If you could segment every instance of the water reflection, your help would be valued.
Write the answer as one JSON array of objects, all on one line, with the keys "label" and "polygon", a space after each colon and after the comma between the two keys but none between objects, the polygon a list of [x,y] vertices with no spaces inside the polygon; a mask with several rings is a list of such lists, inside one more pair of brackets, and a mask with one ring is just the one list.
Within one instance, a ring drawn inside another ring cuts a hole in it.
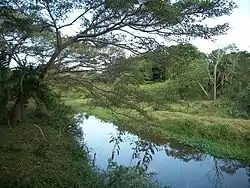
[{"label": "water reflection", "polygon": [[[173,142],[168,142],[164,145],[160,146],[152,142],[145,140],[142,139],[138,137],[137,139],[130,139],[131,150],[133,151],[130,164],[132,164],[132,161],[135,160],[137,165],[142,167],[145,169],[147,169],[154,156],[156,152],[163,151],[164,149],[165,154],[172,157],[176,159],[179,159],[187,163],[192,160],[195,161],[201,161],[205,159],[207,155],[192,147],[185,145],[179,143],[173,140],[171,141]],[[115,156],[115,155],[119,155],[120,151],[120,147],[119,145],[123,142],[127,142],[126,138],[128,138],[127,134],[123,131],[117,130],[116,134],[111,134],[109,143],[113,143],[113,147],[111,155],[111,159],[114,160]]]},{"label": "water reflection", "polygon": [[174,141],[166,143],[168,144],[166,145],[168,146],[164,146],[165,148],[166,155],[171,156],[171,157],[183,160],[184,162],[188,162],[192,160],[197,161],[201,161],[205,159],[206,157],[207,156],[198,150],[192,147],[185,145],[177,143],[179,142]]},{"label": "water reflection", "polygon": [[246,173],[248,177],[249,186],[248,187],[250,188],[250,168],[249,166],[246,170]]},{"label": "water reflection", "polygon": [[84,121],[81,125],[85,134],[85,141],[92,154],[96,158],[95,165],[102,169],[106,169],[108,165],[108,161],[112,161],[127,166],[139,166],[151,172],[156,173],[155,179],[159,180],[162,184],[167,184],[171,183],[173,188],[176,187],[201,187],[208,188],[213,187],[217,188],[224,187],[238,187],[245,188],[250,187],[250,172],[249,168],[244,167],[241,163],[235,160],[221,159],[210,156],[194,148],[184,145],[172,140],[171,141],[159,144],[154,143],[127,132],[118,130],[113,124],[101,122],[101,121],[93,117],[89,117],[89,119]]},{"label": "water reflection", "polygon": [[159,151],[159,149],[156,144],[152,143],[148,141],[143,140],[138,137],[137,139],[128,139],[128,138],[125,132],[119,130],[116,134],[112,134],[110,137],[109,143],[112,144],[113,144],[113,146],[110,159],[112,160],[116,160],[115,159],[116,154],[118,156],[120,152],[120,144],[124,142],[128,142],[131,147],[132,153],[130,163],[130,167],[132,164],[133,160],[137,160],[137,166],[139,166],[146,170],[147,169],[150,162],[153,158],[153,156],[155,153],[155,151]]}]

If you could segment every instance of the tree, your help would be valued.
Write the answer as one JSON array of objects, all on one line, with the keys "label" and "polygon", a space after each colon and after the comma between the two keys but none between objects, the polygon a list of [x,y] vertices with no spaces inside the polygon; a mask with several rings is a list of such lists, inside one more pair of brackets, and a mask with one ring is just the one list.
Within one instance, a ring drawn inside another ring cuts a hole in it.
[{"label": "tree", "polygon": [[175,79],[181,76],[181,74],[185,73],[186,71],[187,65],[188,67],[190,63],[196,59],[203,59],[205,55],[198,50],[198,48],[189,43],[185,44],[181,44],[169,46],[162,49],[158,49],[152,52],[146,53],[145,56],[152,61],[153,67],[157,67],[163,69],[165,74],[166,79]]},{"label": "tree", "polygon": [[[15,79],[18,85],[16,97],[16,105],[24,106],[17,101],[22,101],[23,95],[22,89],[19,82],[24,75],[26,81],[26,73],[27,67],[42,64],[35,72],[40,71],[40,73],[33,75],[39,76],[43,80],[49,71],[63,66],[65,55],[73,49],[76,53],[69,55],[77,56],[84,51],[77,51],[73,46],[81,44],[85,46],[91,45],[97,48],[106,47],[110,45],[129,50],[136,53],[159,47],[161,38],[168,40],[182,40],[192,38],[201,37],[207,39],[220,34],[224,34],[229,28],[227,23],[210,27],[201,22],[207,18],[213,18],[225,15],[229,15],[236,6],[232,1],[219,0],[207,1],[180,0],[175,2],[156,0],[155,1],[147,0],[138,1],[132,0],[127,1],[121,0],[74,0],[70,1],[66,0],[61,1],[55,0],[38,0],[34,1],[6,0],[0,3],[1,13],[1,41],[8,45],[9,64],[14,61],[21,70],[19,79]],[[71,36],[64,35],[63,29],[73,26],[75,24],[81,25],[79,31]],[[78,66],[83,65],[80,60]],[[156,36],[160,37],[158,41]]]},{"label": "tree", "polygon": [[[50,28],[53,32],[54,49],[49,58],[44,69],[44,74],[55,64],[55,60],[60,56],[61,52],[74,43],[91,43],[97,46],[113,45],[134,51],[156,47],[159,43],[155,38],[156,34],[168,40],[174,40],[181,37],[198,37],[209,38],[226,32],[228,28],[228,24],[224,24],[211,27],[201,24],[204,19],[217,17],[230,14],[236,5],[231,1],[191,1],[193,0],[171,2],[169,1],[164,2],[160,0],[154,1],[147,0],[139,1],[131,1],[100,0],[96,1],[92,0],[54,1],[40,0],[30,3],[30,1],[16,1],[10,0],[3,3],[2,7],[8,7],[12,10],[24,15],[28,17],[32,17],[32,21],[45,27]],[[77,22],[81,23],[81,28],[78,33],[72,36],[67,36],[63,35],[63,29],[71,26]],[[70,13],[77,10],[79,13],[75,18],[71,19]]]},{"label": "tree", "polygon": [[226,55],[226,61],[223,69],[224,73],[223,78],[222,76],[223,81],[221,85],[219,85],[221,88],[221,94],[226,95],[230,98],[234,100],[238,97],[240,93],[246,89],[249,85],[250,81],[249,76],[250,72],[249,71],[250,66],[249,62],[250,58],[250,53],[246,52],[245,52],[235,51],[237,52],[232,52]]},{"label": "tree", "polygon": [[213,80],[212,78],[213,82],[212,80],[213,84],[213,100],[216,100],[217,98],[217,84],[218,86],[217,81],[217,68],[222,59],[223,55],[223,52],[220,50],[217,51],[213,53],[215,53],[215,56],[212,52],[213,62],[214,62],[213,67]]},{"label": "tree", "polygon": [[[1,8],[0,11],[0,19],[1,23],[0,30],[1,56],[0,82],[1,97],[0,101],[1,115],[1,120],[10,120],[14,122],[20,121],[26,104],[29,98],[33,98],[36,100],[41,100],[44,102],[49,98],[48,94],[50,90],[39,77],[41,77],[42,66],[35,66],[35,63],[29,58],[34,57],[42,57],[47,52],[49,44],[48,39],[51,33],[49,28],[43,30],[43,33],[39,33],[44,26],[45,26],[40,18],[41,22],[35,21],[34,17],[22,11],[13,8],[8,0],[0,3]],[[16,63],[17,66],[13,68],[13,63]],[[47,37],[46,34],[50,34]]]},{"label": "tree", "polygon": [[208,71],[208,74],[211,74],[210,72],[212,72],[212,76],[210,75],[210,81],[212,82],[213,88],[213,99],[216,100],[217,98],[217,92],[218,88],[220,88],[225,87],[226,81],[228,81],[230,76],[234,74],[235,67],[238,61],[238,55],[235,54],[234,51],[237,51],[237,49],[234,45],[230,45],[222,49],[218,49],[214,51],[209,55],[208,64],[210,71]]},{"label": "tree", "polygon": [[207,73],[205,60],[203,59],[195,59],[191,61],[190,61],[187,65],[183,66],[183,71],[178,76],[178,78],[176,78],[177,83],[180,88],[180,94],[183,96],[193,97],[197,98],[197,97],[206,95],[207,98],[209,98],[209,94],[207,90],[206,90],[204,86],[209,80]]}]

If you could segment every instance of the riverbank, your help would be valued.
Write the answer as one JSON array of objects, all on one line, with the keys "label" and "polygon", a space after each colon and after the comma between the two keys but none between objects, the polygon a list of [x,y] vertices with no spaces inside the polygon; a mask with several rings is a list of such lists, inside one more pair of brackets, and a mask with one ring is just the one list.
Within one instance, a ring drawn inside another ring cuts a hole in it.
[{"label": "riverbank", "polygon": [[[250,120],[229,118],[224,118],[225,113],[221,113],[220,115],[216,116],[203,109],[199,111],[206,113],[205,115],[201,115],[193,113],[178,112],[177,110],[173,111],[163,110],[147,110],[153,119],[151,120],[144,119],[134,114],[133,118],[121,115],[130,111],[127,109],[116,109],[116,116],[112,111],[99,107],[93,108],[86,103],[86,100],[65,98],[66,103],[72,106],[77,111],[85,112],[89,114],[94,115],[103,120],[113,122],[122,128],[133,132],[139,135],[143,138],[149,139],[166,140],[170,138],[176,139],[180,142],[196,147],[209,154],[218,157],[236,159],[249,163],[250,159]],[[187,111],[186,107],[183,111]]]},{"label": "riverbank", "polygon": [[[0,179],[0,187],[82,187],[91,187],[92,183],[94,186],[98,175],[90,166],[88,157],[86,152],[84,152],[74,137],[79,136],[80,131],[76,129],[72,115],[66,114],[67,108],[62,106],[61,107],[61,114],[57,109],[53,112],[46,113],[39,112],[31,109],[25,114],[23,122],[11,127],[2,124],[0,127],[0,143],[1,147],[0,164],[1,168]],[[69,133],[68,126],[72,124],[72,132]]]},{"label": "riverbank", "polygon": [[[2,123],[0,125],[0,149],[1,153],[0,158],[0,188],[19,188],[34,187],[38,188],[49,187],[59,187],[76,188],[89,187],[93,188],[118,187],[135,187],[159,187],[156,183],[152,181],[151,177],[145,173],[139,174],[138,169],[114,165],[109,167],[108,172],[102,173],[92,166],[92,160],[89,156],[84,146],[77,141],[82,138],[82,132],[79,128],[76,119],[74,119],[75,112],[69,107],[59,103],[51,112],[44,109],[36,109],[29,105],[22,122],[12,126]],[[132,172],[133,176],[130,175]]]}]

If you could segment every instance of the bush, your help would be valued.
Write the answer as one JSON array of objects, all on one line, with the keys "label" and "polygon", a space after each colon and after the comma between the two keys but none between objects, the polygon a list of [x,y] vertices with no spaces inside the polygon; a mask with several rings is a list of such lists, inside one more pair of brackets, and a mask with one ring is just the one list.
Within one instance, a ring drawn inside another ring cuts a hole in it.
[{"label": "bush", "polygon": [[141,167],[136,167],[138,166],[132,167],[126,167],[121,165],[117,165],[115,162],[109,161],[109,166],[108,170],[104,176],[102,180],[104,186],[108,188],[112,187],[116,188],[131,188],[135,187],[142,188],[147,188],[160,187],[160,186],[157,182],[152,180],[152,175],[154,174],[151,174],[146,171]]},{"label": "bush", "polygon": [[241,99],[238,99],[246,112],[247,112],[249,116],[250,114],[250,87],[248,87],[241,93],[240,98]]}]

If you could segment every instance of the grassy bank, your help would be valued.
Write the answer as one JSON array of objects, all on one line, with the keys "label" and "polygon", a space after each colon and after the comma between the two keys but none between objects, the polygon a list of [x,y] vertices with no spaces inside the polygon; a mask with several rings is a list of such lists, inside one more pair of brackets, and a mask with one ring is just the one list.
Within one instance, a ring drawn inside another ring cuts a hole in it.
[{"label": "grassy bank", "polygon": [[[246,162],[250,162],[250,120],[228,118],[230,115],[230,110],[223,108],[224,111],[214,107],[215,110],[206,111],[208,104],[204,105],[204,102],[196,102],[189,105],[173,104],[167,110],[147,110],[153,116],[153,121],[146,120],[140,118],[136,120],[120,115],[115,115],[109,110],[100,107],[92,108],[86,104],[86,100],[76,99],[70,99],[66,99],[68,104],[73,106],[76,111],[83,111],[96,116],[101,119],[113,122],[124,129],[134,132],[144,138],[149,139],[155,138],[158,139],[164,139],[173,138],[181,142],[197,147],[205,152],[218,157],[238,159]],[[126,109],[116,109],[122,113],[126,113]],[[198,109],[200,110],[201,114],[198,114]],[[174,108],[176,110],[169,111]]]},{"label": "grassy bank", "polygon": [[35,110],[32,106],[26,110],[23,121],[14,126],[9,126],[3,123],[0,124],[0,148],[1,153],[0,158],[0,187],[5,188],[12,187],[21,188],[36,187],[34,188],[53,187],[81,188],[121,187],[159,187],[156,183],[152,181],[150,175],[142,172],[135,168],[128,168],[114,164],[109,167],[108,173],[102,173],[91,166],[91,160],[82,146],[77,142],[77,138],[81,139],[81,132],[78,128],[73,116],[74,112],[66,106],[62,104],[58,104],[51,112],[44,109]]},{"label": "grassy bank", "polygon": [[[74,137],[79,133],[76,130],[69,134],[68,126],[73,123],[67,115],[58,113],[60,111],[50,112],[50,114],[37,112],[37,111],[30,110],[24,117],[24,121],[16,125],[11,127],[2,124],[0,127],[0,143],[1,147],[0,164],[1,168],[0,179],[0,187],[90,187],[94,185],[98,176],[90,166],[88,157],[85,151],[84,153],[80,146],[76,141]],[[66,109],[61,109],[62,111]]]}]

